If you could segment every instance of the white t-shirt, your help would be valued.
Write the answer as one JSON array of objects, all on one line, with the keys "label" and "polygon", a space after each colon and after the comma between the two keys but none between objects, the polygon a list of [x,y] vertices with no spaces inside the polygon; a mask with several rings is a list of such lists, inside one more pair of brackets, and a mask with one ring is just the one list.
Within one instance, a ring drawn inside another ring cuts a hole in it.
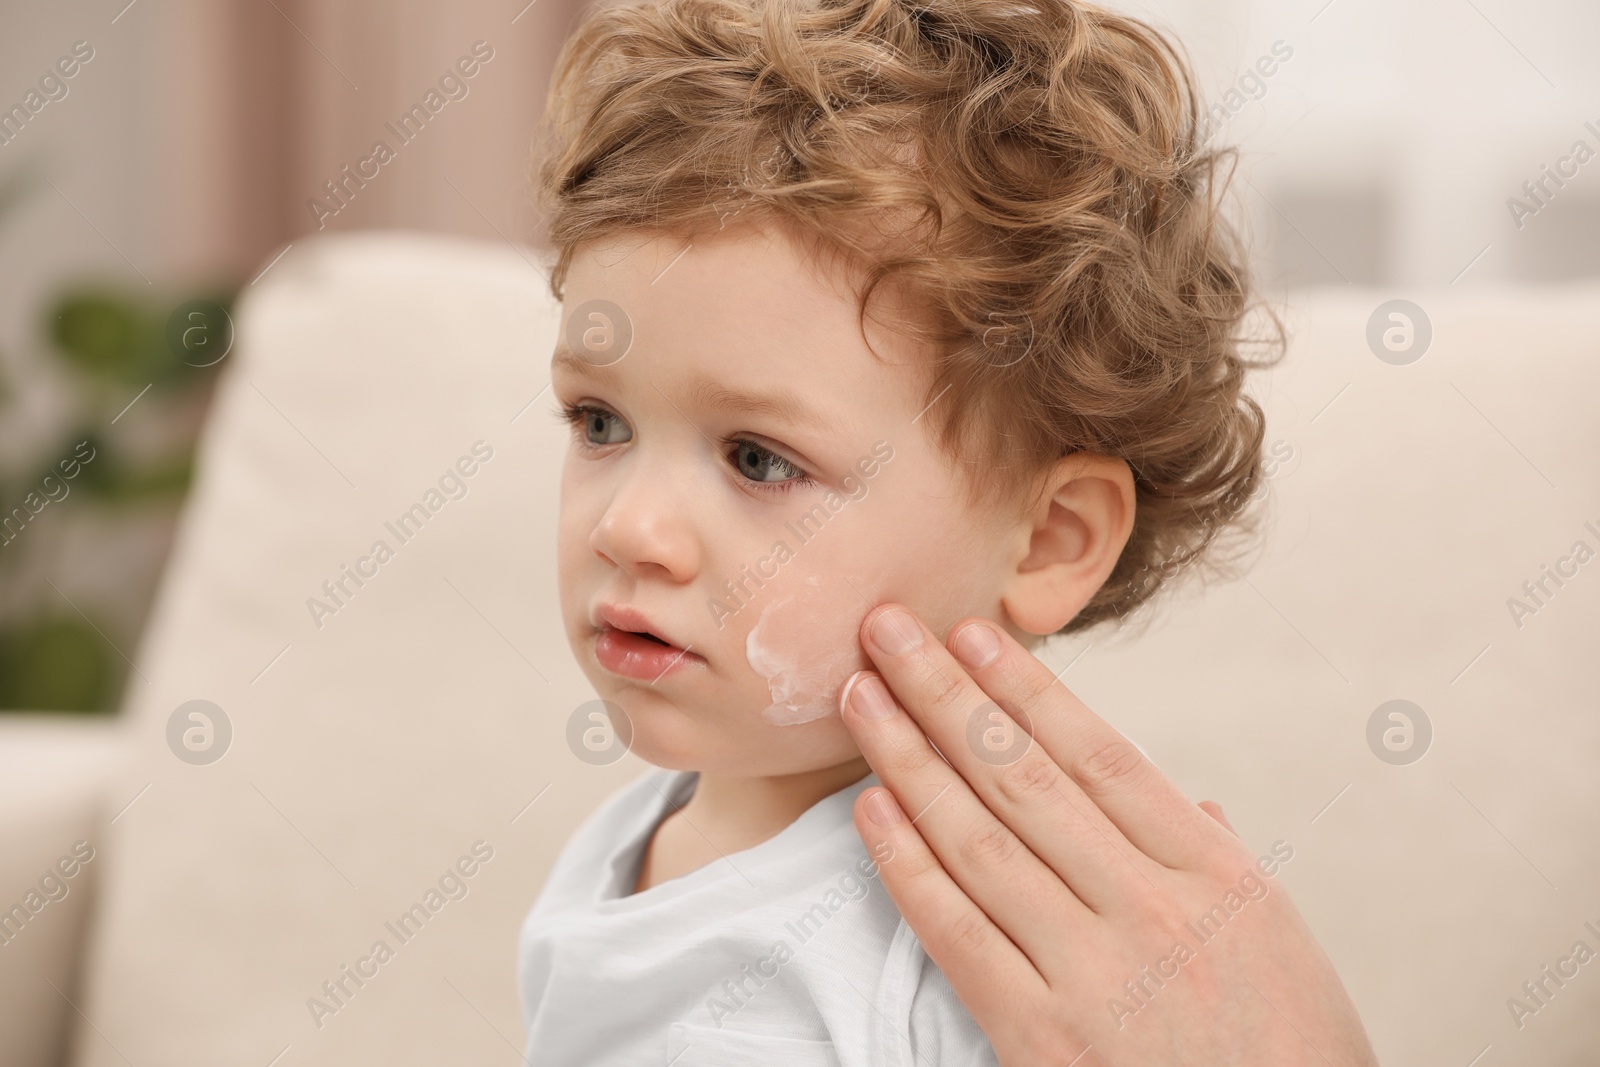
[{"label": "white t-shirt", "polygon": [[561,852],[520,933],[519,968],[529,1064],[565,1067],[929,1067],[998,1065],[992,1047],[897,911],[852,820],[852,804],[861,791],[881,783],[875,773],[819,801],[773,838],[633,894],[645,846],[659,822],[691,797],[699,773],[656,768],[611,796],[582,824]]}]

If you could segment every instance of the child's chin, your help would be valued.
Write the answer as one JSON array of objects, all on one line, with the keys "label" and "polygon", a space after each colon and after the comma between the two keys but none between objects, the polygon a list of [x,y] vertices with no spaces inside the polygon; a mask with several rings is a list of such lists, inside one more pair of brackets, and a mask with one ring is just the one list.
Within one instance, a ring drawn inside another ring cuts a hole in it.
[{"label": "child's chin", "polygon": [[676,771],[702,771],[706,769],[703,760],[684,753],[669,750],[661,753],[641,750],[636,744],[632,752],[650,766]]},{"label": "child's chin", "polygon": [[622,707],[628,716],[631,733],[630,753],[648,764],[666,769],[688,771],[703,770],[716,759],[708,744],[702,743],[695,737],[696,725],[687,719],[683,712],[658,694],[646,694],[642,700],[635,694],[625,694],[620,697],[613,695],[606,698]]}]

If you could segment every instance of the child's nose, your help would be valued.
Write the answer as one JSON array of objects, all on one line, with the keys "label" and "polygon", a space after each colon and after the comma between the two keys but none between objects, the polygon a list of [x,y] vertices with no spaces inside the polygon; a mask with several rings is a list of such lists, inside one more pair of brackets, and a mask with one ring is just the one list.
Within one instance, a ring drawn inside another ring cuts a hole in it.
[{"label": "child's nose", "polygon": [[687,582],[698,570],[700,560],[696,495],[681,479],[667,477],[658,471],[642,468],[628,473],[618,484],[610,503],[591,535],[591,545],[598,554],[620,568],[641,577],[654,568],[665,572],[669,580]]}]

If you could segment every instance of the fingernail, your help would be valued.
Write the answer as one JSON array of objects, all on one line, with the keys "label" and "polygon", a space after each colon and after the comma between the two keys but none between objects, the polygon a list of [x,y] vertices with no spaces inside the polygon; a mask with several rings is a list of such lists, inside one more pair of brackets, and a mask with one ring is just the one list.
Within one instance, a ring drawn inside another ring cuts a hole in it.
[{"label": "fingernail", "polygon": [[875,824],[886,828],[897,824],[901,818],[900,808],[886,789],[878,789],[868,799],[866,805],[868,816]]},{"label": "fingernail", "polygon": [[871,631],[874,642],[885,652],[891,655],[903,655],[919,647],[922,642],[921,628],[908,612],[895,608],[881,613],[874,621]]},{"label": "fingernail", "polygon": [[867,675],[857,682],[850,692],[849,701],[855,712],[862,717],[871,720],[886,720],[895,715],[897,710],[883,681],[875,675]]},{"label": "fingernail", "polygon": [[981,669],[993,661],[1000,652],[1000,644],[991,627],[981,623],[970,623],[957,632],[953,642],[954,653],[963,666],[970,670]]}]

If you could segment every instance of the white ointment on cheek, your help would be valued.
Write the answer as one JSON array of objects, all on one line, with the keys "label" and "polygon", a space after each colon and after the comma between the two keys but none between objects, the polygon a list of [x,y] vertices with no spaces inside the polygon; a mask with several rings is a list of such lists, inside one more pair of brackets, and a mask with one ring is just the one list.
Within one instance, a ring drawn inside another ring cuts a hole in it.
[{"label": "white ointment on cheek", "polygon": [[765,605],[746,640],[747,662],[767,681],[772,703],[762,710],[763,720],[775,725],[794,725],[837,714],[838,692],[844,681],[857,670],[871,667],[858,638],[861,621],[874,602],[862,600],[861,583],[834,579],[826,589],[817,576],[809,576],[800,588]]}]

